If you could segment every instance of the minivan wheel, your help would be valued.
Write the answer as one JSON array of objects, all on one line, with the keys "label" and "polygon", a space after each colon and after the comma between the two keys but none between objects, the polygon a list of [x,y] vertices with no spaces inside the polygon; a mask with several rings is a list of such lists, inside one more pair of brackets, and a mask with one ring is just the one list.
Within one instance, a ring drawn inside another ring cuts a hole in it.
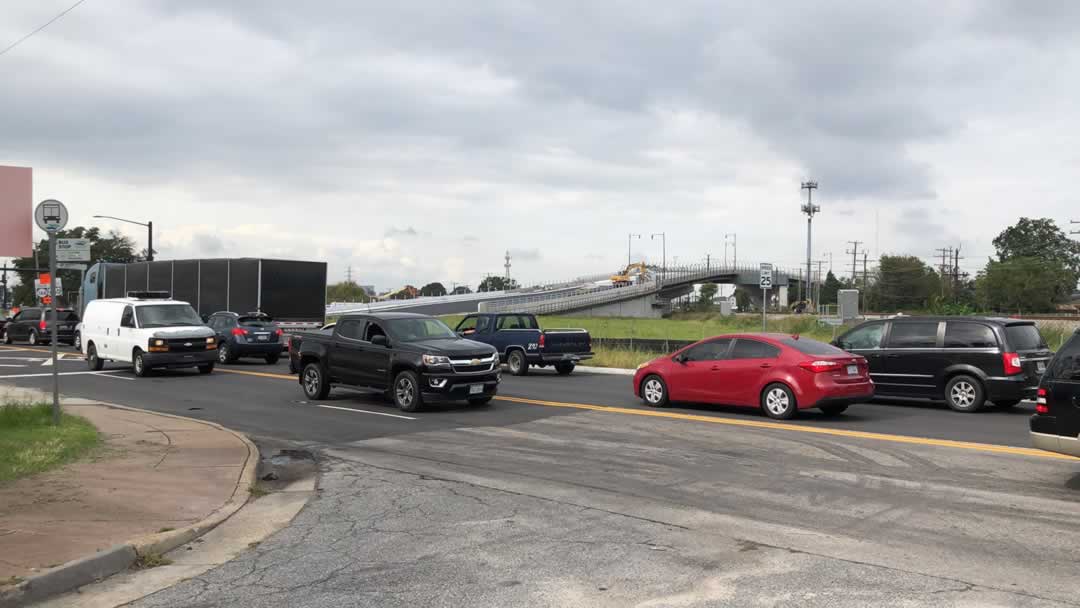
[{"label": "minivan wheel", "polygon": [[96,347],[93,343],[89,343],[87,350],[87,361],[89,369],[93,371],[102,371],[104,362],[99,358]]},{"label": "minivan wheel", "polygon": [[133,364],[134,372],[137,377],[145,377],[149,374],[150,370],[149,366],[146,365],[143,352],[136,352],[136,353],[133,359]]},{"label": "minivan wheel", "polygon": [[784,420],[793,418],[797,412],[797,405],[793,392],[786,386],[779,383],[775,383],[766,387],[762,393],[761,398],[761,409],[771,418]]},{"label": "minivan wheel", "polygon": [[306,397],[310,400],[324,400],[329,394],[330,390],[330,386],[322,367],[317,363],[310,363],[302,370],[302,386]]},{"label": "minivan wheel", "polygon": [[507,362],[508,368],[511,374],[517,376],[523,376],[528,374],[528,364],[523,353],[518,350],[514,350],[509,354]]},{"label": "minivan wheel", "polygon": [[971,376],[963,375],[958,375],[949,380],[945,388],[945,399],[950,408],[956,411],[970,413],[980,410],[985,402],[985,392],[980,382]]},{"label": "minivan wheel", "polygon": [[36,330],[31,330],[28,338],[28,342],[30,346],[35,346],[39,344],[38,335]]},{"label": "minivan wheel", "polygon": [[12,344],[12,341],[9,333],[5,330],[3,333],[3,338],[2,340],[3,344],[8,345]]},{"label": "minivan wheel", "polygon": [[406,370],[399,373],[394,380],[393,393],[395,405],[401,410],[407,412],[414,412],[420,410],[423,404],[423,399],[420,390],[419,377],[414,372]]}]

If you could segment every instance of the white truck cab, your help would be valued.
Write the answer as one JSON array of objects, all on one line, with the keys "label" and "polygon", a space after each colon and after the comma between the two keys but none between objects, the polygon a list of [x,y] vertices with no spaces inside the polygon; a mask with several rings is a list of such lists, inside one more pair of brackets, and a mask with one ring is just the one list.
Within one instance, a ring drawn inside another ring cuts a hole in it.
[{"label": "white truck cab", "polygon": [[128,298],[100,299],[90,301],[84,313],[80,337],[82,350],[91,370],[102,370],[105,361],[131,363],[137,376],[146,376],[153,368],[172,368],[197,367],[202,374],[212,373],[217,356],[217,345],[214,331],[208,328],[190,304],[171,299],[168,294],[160,292],[129,292]]}]

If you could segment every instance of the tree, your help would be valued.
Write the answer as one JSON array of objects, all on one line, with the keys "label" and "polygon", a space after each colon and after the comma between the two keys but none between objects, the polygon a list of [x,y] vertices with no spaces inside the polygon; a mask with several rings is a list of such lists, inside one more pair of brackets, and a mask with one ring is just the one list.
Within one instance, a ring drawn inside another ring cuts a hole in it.
[{"label": "tree", "polygon": [[[1040,219],[1022,218],[1016,224],[1006,229],[993,240],[1000,262],[1007,262],[1024,258],[1028,261],[996,268],[994,280],[984,282],[984,290],[1006,289],[999,281],[1000,277],[1006,276],[1015,268],[1034,268],[1034,264],[1045,265],[1038,272],[1039,280],[1047,280],[1053,277],[1058,281],[1053,287],[1053,303],[1064,301],[1075,290],[1080,274],[1080,244],[1070,239],[1051,219],[1045,218]],[[1002,303],[1011,301],[1012,288],[1000,294],[984,293],[984,302]],[[1044,310],[1053,309],[1043,306],[1046,302],[1041,302],[1040,307]],[[987,265],[987,276],[990,272],[992,263]],[[1040,283],[1039,287],[1049,287]]]},{"label": "tree", "polygon": [[[90,265],[100,262],[129,263],[137,260],[134,243],[127,237],[113,231],[103,236],[97,227],[86,228],[80,226],[56,232],[56,238],[80,238],[89,240],[91,244],[91,258]],[[13,304],[22,306],[33,305],[37,300],[34,291],[35,268],[49,268],[48,239],[43,239],[35,245],[36,256],[14,258],[12,265],[18,269],[27,269],[18,273],[19,285],[11,289]],[[74,294],[80,287],[79,282],[80,273],[74,270],[60,270],[57,274],[66,288],[66,292]],[[64,297],[61,303],[73,301],[70,297]]]},{"label": "tree", "polygon": [[984,273],[977,281],[977,291],[980,303],[987,309],[1011,313],[1054,311],[1055,303],[1063,299],[1062,286],[1067,285],[1074,273],[1058,261],[1032,257],[1012,257],[1004,261],[990,261]]},{"label": "tree", "polygon": [[443,284],[437,282],[433,282],[423,286],[420,290],[420,296],[443,296],[447,295],[447,291]]},{"label": "tree", "polygon": [[462,295],[471,294],[472,290],[468,286],[464,285],[461,285],[454,288],[452,295]]},{"label": "tree", "polygon": [[326,297],[328,302],[368,303],[371,299],[368,293],[360,286],[354,282],[350,281],[345,281],[333,284],[327,286],[327,293]]},{"label": "tree", "polygon": [[825,280],[822,284],[820,290],[820,304],[837,304],[838,292],[842,287],[842,284],[830,269],[827,274]]},{"label": "tree", "polygon": [[481,292],[492,291],[503,291],[517,289],[520,287],[517,281],[511,278],[510,279],[500,276],[491,275],[486,277],[480,284],[477,291]]},{"label": "tree", "polygon": [[703,311],[711,309],[716,295],[718,291],[718,286],[714,283],[705,283],[699,288],[698,308]]},{"label": "tree", "polygon": [[734,291],[736,306],[739,312],[750,312],[753,308],[753,304],[751,296],[748,290],[741,286],[737,286]]},{"label": "tree", "polygon": [[941,294],[941,281],[939,275],[916,256],[894,256],[882,255],[879,261],[879,268],[875,274],[874,281],[867,295],[869,309],[884,312],[927,309]]}]

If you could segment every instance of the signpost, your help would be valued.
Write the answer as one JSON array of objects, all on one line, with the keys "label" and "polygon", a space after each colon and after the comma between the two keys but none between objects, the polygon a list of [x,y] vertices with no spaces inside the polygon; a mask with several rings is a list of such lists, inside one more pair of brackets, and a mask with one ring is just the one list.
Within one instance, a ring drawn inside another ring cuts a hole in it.
[{"label": "signpost", "polygon": [[773,273],[773,266],[769,263],[760,263],[760,273],[759,284],[762,290],[762,332],[766,331],[767,322],[768,292],[772,289]]},{"label": "signpost", "polygon": [[91,244],[89,239],[57,239],[57,262],[90,262],[90,248]]},{"label": "signpost", "polygon": [[59,379],[57,362],[58,354],[57,350],[58,336],[58,318],[55,305],[52,305],[56,297],[57,277],[57,244],[56,232],[63,229],[68,221],[68,211],[62,202],[52,199],[40,202],[34,213],[35,221],[39,227],[49,235],[49,274],[50,278],[47,297],[51,310],[50,316],[51,326],[50,348],[52,361],[53,383],[53,424],[58,426],[60,422],[59,387]]}]

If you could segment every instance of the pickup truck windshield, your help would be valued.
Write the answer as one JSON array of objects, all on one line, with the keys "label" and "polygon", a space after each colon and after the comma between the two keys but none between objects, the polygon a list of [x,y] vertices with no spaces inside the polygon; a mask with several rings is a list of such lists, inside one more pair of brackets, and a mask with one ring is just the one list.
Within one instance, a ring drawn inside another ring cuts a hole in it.
[{"label": "pickup truck windshield", "polygon": [[445,324],[441,321],[436,319],[397,319],[388,321],[388,328],[393,337],[401,341],[407,342],[438,338],[457,338],[456,334]]},{"label": "pickup truck windshield", "polygon": [[201,326],[205,324],[191,306],[187,304],[165,304],[157,305],[139,306],[135,308],[139,326],[143,328],[178,326]]}]

